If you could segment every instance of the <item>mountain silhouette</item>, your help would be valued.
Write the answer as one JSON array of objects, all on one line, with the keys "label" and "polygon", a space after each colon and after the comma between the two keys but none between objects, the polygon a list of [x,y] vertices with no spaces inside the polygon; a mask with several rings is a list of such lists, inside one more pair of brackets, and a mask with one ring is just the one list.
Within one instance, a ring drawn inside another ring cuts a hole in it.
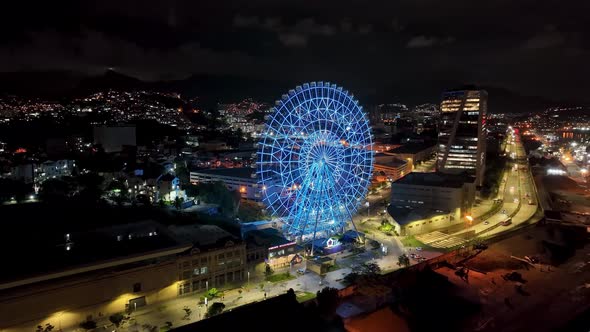
[{"label": "mountain silhouette", "polygon": [[[198,97],[206,104],[212,106],[219,102],[229,103],[249,98],[272,103],[283,95],[303,82],[282,81],[226,75],[195,74],[183,79],[167,81],[146,82],[113,70],[108,70],[99,75],[87,75],[70,71],[20,72],[0,73],[0,92],[17,95],[61,99],[75,95],[79,96],[102,90],[132,90],[143,89],[166,92],[177,92],[186,97]],[[334,82],[342,85],[351,91],[362,105],[368,106],[383,103],[400,102],[412,105],[430,102],[437,104],[443,91],[463,84],[451,80],[439,81],[432,80],[428,82],[392,82],[388,85],[377,88],[370,82]],[[514,113],[539,112],[548,107],[578,105],[581,103],[557,101],[535,96],[524,96],[502,87],[482,86],[488,93],[488,112],[493,113]]]}]

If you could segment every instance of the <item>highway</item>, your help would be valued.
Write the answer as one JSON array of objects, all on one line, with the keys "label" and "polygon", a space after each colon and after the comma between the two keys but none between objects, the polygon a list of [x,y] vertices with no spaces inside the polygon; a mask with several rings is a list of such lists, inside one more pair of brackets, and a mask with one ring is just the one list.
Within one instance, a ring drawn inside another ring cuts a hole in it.
[{"label": "highway", "polygon": [[[509,138],[506,148],[506,154],[510,158],[499,189],[498,199],[503,199],[502,208],[496,213],[482,221],[462,230],[449,234],[438,231],[428,233],[416,236],[417,239],[430,246],[440,248],[451,248],[466,243],[473,235],[478,236],[488,236],[507,231],[512,229],[527,221],[533,216],[537,209],[537,202],[538,202],[534,188],[534,180],[529,172],[528,163],[525,150],[518,134],[514,134],[512,138]],[[511,224],[504,226],[501,223],[511,217],[512,219]],[[532,204],[528,204],[530,199]]]}]

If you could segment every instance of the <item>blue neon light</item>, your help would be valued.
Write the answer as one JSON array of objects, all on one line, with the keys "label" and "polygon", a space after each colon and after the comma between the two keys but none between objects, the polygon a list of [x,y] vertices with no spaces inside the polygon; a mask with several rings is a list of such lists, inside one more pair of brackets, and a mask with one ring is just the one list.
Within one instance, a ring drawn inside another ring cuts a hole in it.
[{"label": "blue neon light", "polygon": [[278,101],[267,121],[265,130],[259,142],[257,170],[259,184],[263,190],[263,202],[274,216],[282,217],[286,224],[284,231],[287,237],[304,239],[324,237],[343,232],[347,222],[351,220],[361,201],[366,195],[373,169],[372,137],[368,119],[356,100],[348,92],[333,84],[321,82],[312,82],[291,90]]}]

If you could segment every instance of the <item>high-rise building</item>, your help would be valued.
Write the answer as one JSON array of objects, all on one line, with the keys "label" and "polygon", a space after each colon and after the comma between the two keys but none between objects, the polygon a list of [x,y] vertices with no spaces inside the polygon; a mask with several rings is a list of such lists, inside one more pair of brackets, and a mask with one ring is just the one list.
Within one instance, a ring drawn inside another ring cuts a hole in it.
[{"label": "high-rise building", "polygon": [[441,114],[439,125],[437,171],[448,173],[459,173],[464,171],[475,176],[476,186],[482,186],[485,168],[486,139],[485,130],[487,107],[487,92],[483,90],[454,90],[443,93],[440,110]]}]

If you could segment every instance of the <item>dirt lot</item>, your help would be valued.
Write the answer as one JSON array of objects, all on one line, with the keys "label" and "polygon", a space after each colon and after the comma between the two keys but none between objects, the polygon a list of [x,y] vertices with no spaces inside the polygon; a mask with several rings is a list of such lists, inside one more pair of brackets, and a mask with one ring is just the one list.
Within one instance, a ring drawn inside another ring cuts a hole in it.
[{"label": "dirt lot", "polygon": [[[579,242],[580,237],[572,236],[570,231],[563,232],[558,229],[540,226],[522,231],[512,237],[491,245],[488,249],[464,264],[471,269],[466,277],[458,277],[455,270],[445,267],[435,271],[448,277],[451,282],[457,286],[462,296],[481,305],[479,313],[469,318],[465,325],[474,331],[557,331],[590,307],[590,244]],[[564,243],[572,243],[571,250],[559,250],[557,255],[549,249]],[[530,264],[511,257],[523,258],[525,255],[538,257],[540,263]],[[515,271],[523,277],[518,281],[505,280],[502,276]],[[583,331],[588,331],[590,327],[586,327]],[[570,253],[564,257],[564,252]]]}]

